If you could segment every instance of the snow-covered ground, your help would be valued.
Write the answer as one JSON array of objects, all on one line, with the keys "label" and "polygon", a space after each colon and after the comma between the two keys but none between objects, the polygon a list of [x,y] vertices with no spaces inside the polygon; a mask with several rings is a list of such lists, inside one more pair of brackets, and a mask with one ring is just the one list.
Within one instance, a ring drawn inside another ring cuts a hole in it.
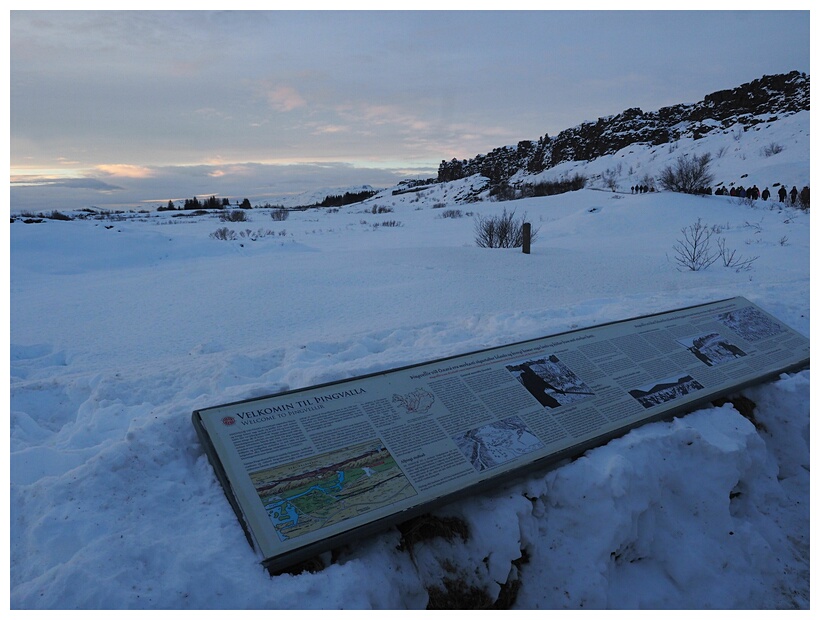
[{"label": "snow-covered ground", "polygon": [[[647,425],[561,466],[443,508],[434,517],[466,526],[466,538],[440,536],[403,546],[397,527],[324,557],[324,570],[269,577],[248,544],[196,437],[190,418],[192,410],[741,294],[808,337],[810,215],[778,203],[664,193],[630,194],[627,171],[650,167],[648,154],[622,167],[621,193],[589,189],[557,196],[508,202],[454,203],[463,182],[394,197],[389,190],[364,203],[333,210],[292,211],[287,221],[274,221],[266,210],[252,210],[247,223],[224,223],[212,216],[174,218],[171,213],[127,216],[123,219],[11,224],[10,596],[12,608],[424,608],[430,600],[487,603],[513,594],[515,608],[809,608],[809,370],[743,391],[756,405],[754,424],[729,405],[703,409],[672,421]],[[752,185],[808,185],[808,113],[775,126],[762,144],[731,152],[742,140],[727,132],[717,180]],[[704,271],[677,271],[672,248],[699,217],[743,257],[758,257],[747,272],[716,265]],[[513,208],[540,229],[531,254],[475,246],[473,214],[492,214]],[[213,239],[210,235],[224,226],[236,232],[235,241]],[[768,158],[760,147],[775,140],[788,147]],[[664,150],[667,159],[689,147]]]}]

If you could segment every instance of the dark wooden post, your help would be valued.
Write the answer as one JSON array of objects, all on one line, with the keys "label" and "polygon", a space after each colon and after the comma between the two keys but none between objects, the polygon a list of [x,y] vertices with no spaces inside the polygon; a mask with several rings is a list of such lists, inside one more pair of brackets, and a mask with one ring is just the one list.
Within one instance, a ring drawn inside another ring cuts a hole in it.
[{"label": "dark wooden post", "polygon": [[523,223],[522,231],[523,237],[523,253],[528,254],[530,253],[531,231],[531,223]]}]

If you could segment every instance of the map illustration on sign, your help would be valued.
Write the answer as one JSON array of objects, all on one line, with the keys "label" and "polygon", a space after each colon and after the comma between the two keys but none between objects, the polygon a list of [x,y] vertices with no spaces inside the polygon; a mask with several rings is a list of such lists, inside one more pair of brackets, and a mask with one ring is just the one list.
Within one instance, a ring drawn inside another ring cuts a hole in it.
[{"label": "map illustration on sign", "polygon": [[422,388],[417,389],[405,395],[393,394],[392,402],[402,409],[407,413],[414,414],[423,414],[429,411],[435,399],[434,395]]},{"label": "map illustration on sign", "polygon": [[415,490],[381,441],[376,439],[312,457],[250,474],[253,484],[280,540],[285,541],[416,495]]},{"label": "map illustration on sign", "polygon": [[459,449],[478,472],[484,471],[513,460],[523,455],[543,447],[542,441],[535,437],[523,421],[518,416],[512,416],[460,434],[452,437]]}]

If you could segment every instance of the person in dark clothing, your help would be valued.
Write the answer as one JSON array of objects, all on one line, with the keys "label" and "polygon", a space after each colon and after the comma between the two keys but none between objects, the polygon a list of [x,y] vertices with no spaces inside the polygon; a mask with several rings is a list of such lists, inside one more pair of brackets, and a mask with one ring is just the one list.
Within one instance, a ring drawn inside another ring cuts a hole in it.
[{"label": "person in dark clothing", "polygon": [[766,187],[761,194],[762,201],[766,201],[770,197],[770,193],[768,187]]},{"label": "person in dark clothing", "polygon": [[801,206],[805,209],[809,208],[809,186],[804,186],[800,193],[800,202]]},{"label": "person in dark clothing", "polygon": [[798,192],[795,185],[792,189],[790,192],[790,197],[792,204],[795,204],[797,200]]},{"label": "person in dark clothing", "polygon": [[781,203],[784,202],[787,195],[787,191],[784,186],[781,186],[780,190],[778,192],[779,200]]}]

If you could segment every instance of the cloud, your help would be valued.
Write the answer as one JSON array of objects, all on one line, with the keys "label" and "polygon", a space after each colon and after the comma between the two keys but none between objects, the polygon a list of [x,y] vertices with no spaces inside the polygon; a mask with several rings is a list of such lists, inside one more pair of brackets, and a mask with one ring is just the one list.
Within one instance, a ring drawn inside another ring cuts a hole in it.
[{"label": "cloud", "polygon": [[314,135],[331,134],[345,132],[349,131],[349,127],[340,125],[328,124],[324,125],[317,126],[315,130],[311,132],[313,136]]},{"label": "cloud", "polygon": [[124,188],[119,186],[110,184],[93,178],[71,178],[57,179],[52,177],[48,177],[32,175],[15,175],[10,178],[11,186],[16,188],[29,187],[39,187],[46,186],[56,188],[86,189],[105,192],[123,190]]},{"label": "cloud", "polygon": [[266,97],[268,104],[275,110],[282,112],[288,112],[306,106],[307,102],[298,92],[295,88],[287,85],[282,85],[267,90]]},{"label": "cloud", "polygon": [[102,164],[94,167],[98,171],[111,176],[138,179],[154,177],[154,173],[150,168],[127,164]]},{"label": "cloud", "polygon": [[348,104],[337,107],[337,112],[344,118],[350,119],[367,126],[383,126],[387,125],[396,127],[399,131],[408,132],[427,131],[430,127],[430,123],[420,118],[415,114],[404,109],[400,106],[387,104],[359,103],[361,104]]}]

